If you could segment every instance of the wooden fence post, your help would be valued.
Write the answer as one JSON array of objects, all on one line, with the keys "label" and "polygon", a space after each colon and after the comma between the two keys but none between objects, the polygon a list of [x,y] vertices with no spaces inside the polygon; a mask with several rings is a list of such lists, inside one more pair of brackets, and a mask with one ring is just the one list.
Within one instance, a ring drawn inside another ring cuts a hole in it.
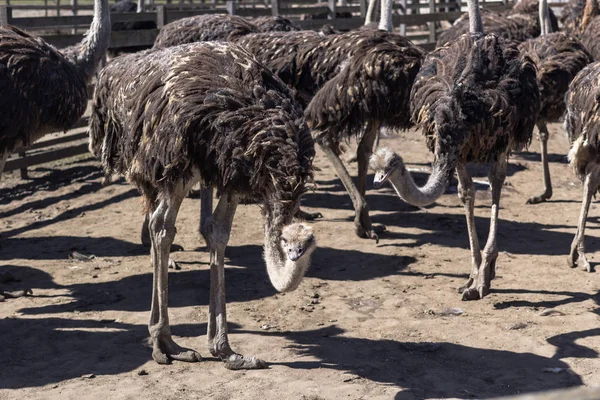
[{"label": "wooden fence post", "polygon": [[56,0],[56,15],[59,16],[60,16],[60,0]]},{"label": "wooden fence post", "polygon": [[231,15],[236,15],[236,4],[234,0],[227,0],[226,5],[227,12]]},{"label": "wooden fence post", "polygon": [[[20,168],[20,173],[21,179],[28,179],[28,171],[26,166],[22,168]],[[24,158],[26,156],[26,152],[22,147],[20,150],[19,148],[18,154],[20,158]]]},{"label": "wooden fence post", "polygon": [[336,0],[328,0],[328,19],[331,20],[336,18]]},{"label": "wooden fence post", "polygon": [[8,9],[6,5],[0,5],[0,27],[8,25]]},{"label": "wooden fence post", "polygon": [[[427,23],[429,28],[429,42],[436,43],[437,39],[436,30],[436,23],[432,21]],[[429,0],[429,13],[431,14],[435,14],[436,10],[435,0]]]},{"label": "wooden fence post", "polygon": [[271,0],[271,5],[272,15],[275,16],[279,16],[280,2],[280,0]]},{"label": "wooden fence post", "polygon": [[[400,0],[401,9],[401,13],[404,17],[405,16],[408,14],[407,9],[407,0]],[[401,35],[405,36],[406,34],[406,24],[402,23],[401,23],[399,27],[400,33]]]},{"label": "wooden fence post", "polygon": [[157,28],[160,29],[167,23],[168,23],[167,18],[167,10],[165,5],[157,5],[156,10],[156,20]]},{"label": "wooden fence post", "polygon": [[368,7],[367,0],[359,0],[360,2],[360,18],[364,20],[366,16],[367,8]]}]

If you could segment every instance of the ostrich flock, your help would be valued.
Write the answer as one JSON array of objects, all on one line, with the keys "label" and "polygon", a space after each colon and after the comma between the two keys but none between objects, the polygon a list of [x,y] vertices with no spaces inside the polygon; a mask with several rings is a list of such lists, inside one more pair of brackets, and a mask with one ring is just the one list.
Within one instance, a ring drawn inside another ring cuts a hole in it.
[{"label": "ostrich flock", "polygon": [[[354,227],[357,237],[377,240],[386,228],[372,224],[365,195],[369,167],[375,174],[375,188],[389,182],[404,202],[423,207],[436,201],[445,191],[456,170],[459,197],[464,206],[473,267],[467,282],[459,289],[463,300],[482,299],[490,290],[498,255],[496,240],[500,197],[510,153],[527,147],[537,126],[543,166],[543,192],[526,200],[531,204],[542,203],[553,196],[547,153],[548,123],[563,120],[571,146],[568,156],[575,173],[584,182],[581,214],[567,263],[593,271],[584,253],[584,230],[591,199],[600,186],[600,48],[600,11],[596,0],[571,0],[559,21],[544,0],[520,0],[511,10],[499,13],[480,9],[478,0],[468,0],[468,12],[439,36],[438,47],[429,53],[392,30],[392,0],[381,0],[381,19],[378,29],[369,25],[343,33],[327,27],[319,31],[303,31],[283,17],[246,18],[223,14],[204,15],[175,21],[162,28],[152,49],[118,56],[99,69],[107,51],[111,29],[109,0],[95,0],[92,26],[80,44],[59,50],[13,26],[0,27],[0,173],[11,150],[29,145],[51,131],[66,131],[84,114],[88,101],[88,83],[96,79],[89,130],[90,150],[101,162],[107,177],[120,174],[137,187],[143,199],[142,241],[149,245],[154,274],[149,327],[155,362],[201,361],[200,353],[176,345],[171,336],[168,311],[168,269],[178,210],[193,185],[201,185],[200,231],[210,251],[210,301],[207,334],[210,353],[231,369],[265,368],[265,361],[236,353],[228,343],[225,294],[224,257],[237,205],[241,202],[259,203],[264,223],[264,259],[271,284],[280,292],[295,290],[303,279],[317,245],[312,228],[304,221],[319,217],[300,210],[302,195],[313,187],[315,142],[331,163],[349,195],[355,211]],[[400,155],[377,144],[380,129],[404,129],[418,126],[433,156],[432,171],[423,187],[416,186]],[[475,188],[466,166],[470,163],[488,164],[492,201],[489,236],[482,250],[478,241],[474,215]],[[342,160],[343,144],[351,139],[357,140],[358,179],[356,185]],[[0,292],[3,298],[24,296],[24,292]],[[213,190],[217,190],[218,204],[213,208]],[[136,10],[122,3],[117,10]]]}]

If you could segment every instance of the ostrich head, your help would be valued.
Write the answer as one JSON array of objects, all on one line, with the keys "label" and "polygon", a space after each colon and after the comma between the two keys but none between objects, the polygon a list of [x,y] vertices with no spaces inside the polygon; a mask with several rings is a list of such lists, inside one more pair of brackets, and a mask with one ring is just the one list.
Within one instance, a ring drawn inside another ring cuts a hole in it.
[{"label": "ostrich head", "polygon": [[399,171],[399,167],[403,166],[403,161],[401,157],[389,148],[383,147],[373,153],[370,158],[370,168],[375,174],[374,181],[373,183],[375,188],[381,187],[395,171]]},{"label": "ostrich head", "polygon": [[295,262],[304,257],[309,258],[316,248],[316,241],[314,237],[312,229],[308,226],[300,223],[293,223],[284,228],[281,235],[281,247],[283,251],[287,256],[290,261]]}]

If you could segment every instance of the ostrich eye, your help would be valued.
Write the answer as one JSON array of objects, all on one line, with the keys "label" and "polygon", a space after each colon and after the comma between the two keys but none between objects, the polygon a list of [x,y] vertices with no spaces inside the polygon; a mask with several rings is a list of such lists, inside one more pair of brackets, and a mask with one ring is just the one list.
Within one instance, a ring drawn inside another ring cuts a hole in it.
[{"label": "ostrich eye", "polygon": [[303,248],[301,246],[299,249],[298,247],[298,252],[302,253],[303,252]]}]

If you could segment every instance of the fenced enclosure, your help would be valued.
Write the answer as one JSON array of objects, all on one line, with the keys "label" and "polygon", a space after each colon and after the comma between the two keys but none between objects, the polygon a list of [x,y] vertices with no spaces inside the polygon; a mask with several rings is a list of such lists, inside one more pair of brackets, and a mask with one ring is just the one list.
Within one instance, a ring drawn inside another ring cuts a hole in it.
[{"label": "fenced enclosure", "polygon": [[[137,13],[111,13],[111,23],[138,22],[147,22],[155,24],[155,29],[112,30],[109,48],[119,49],[151,47],[161,27],[170,22],[191,16],[205,14],[226,13],[250,17],[277,15],[288,17],[304,29],[318,29],[326,23],[343,32],[357,28],[364,24],[368,4],[366,0],[348,0],[320,2],[316,0],[258,0],[243,1],[191,0],[139,0]],[[93,0],[5,0],[8,6],[0,5],[0,24],[9,23],[39,36],[59,49],[79,42],[92,20]],[[466,11],[466,3],[459,0],[401,0],[394,3],[393,24],[399,32],[427,50],[433,49],[439,32],[443,29],[443,24],[449,24]],[[85,134],[77,130],[87,125],[87,117],[83,117],[76,125],[74,129],[61,137],[43,140],[25,149],[17,149],[6,164],[5,171],[20,169],[22,178],[27,178],[27,167],[86,153]],[[482,5],[488,9],[500,11],[513,6],[508,0],[482,0]],[[549,3],[554,7],[561,7],[563,3]]]}]

